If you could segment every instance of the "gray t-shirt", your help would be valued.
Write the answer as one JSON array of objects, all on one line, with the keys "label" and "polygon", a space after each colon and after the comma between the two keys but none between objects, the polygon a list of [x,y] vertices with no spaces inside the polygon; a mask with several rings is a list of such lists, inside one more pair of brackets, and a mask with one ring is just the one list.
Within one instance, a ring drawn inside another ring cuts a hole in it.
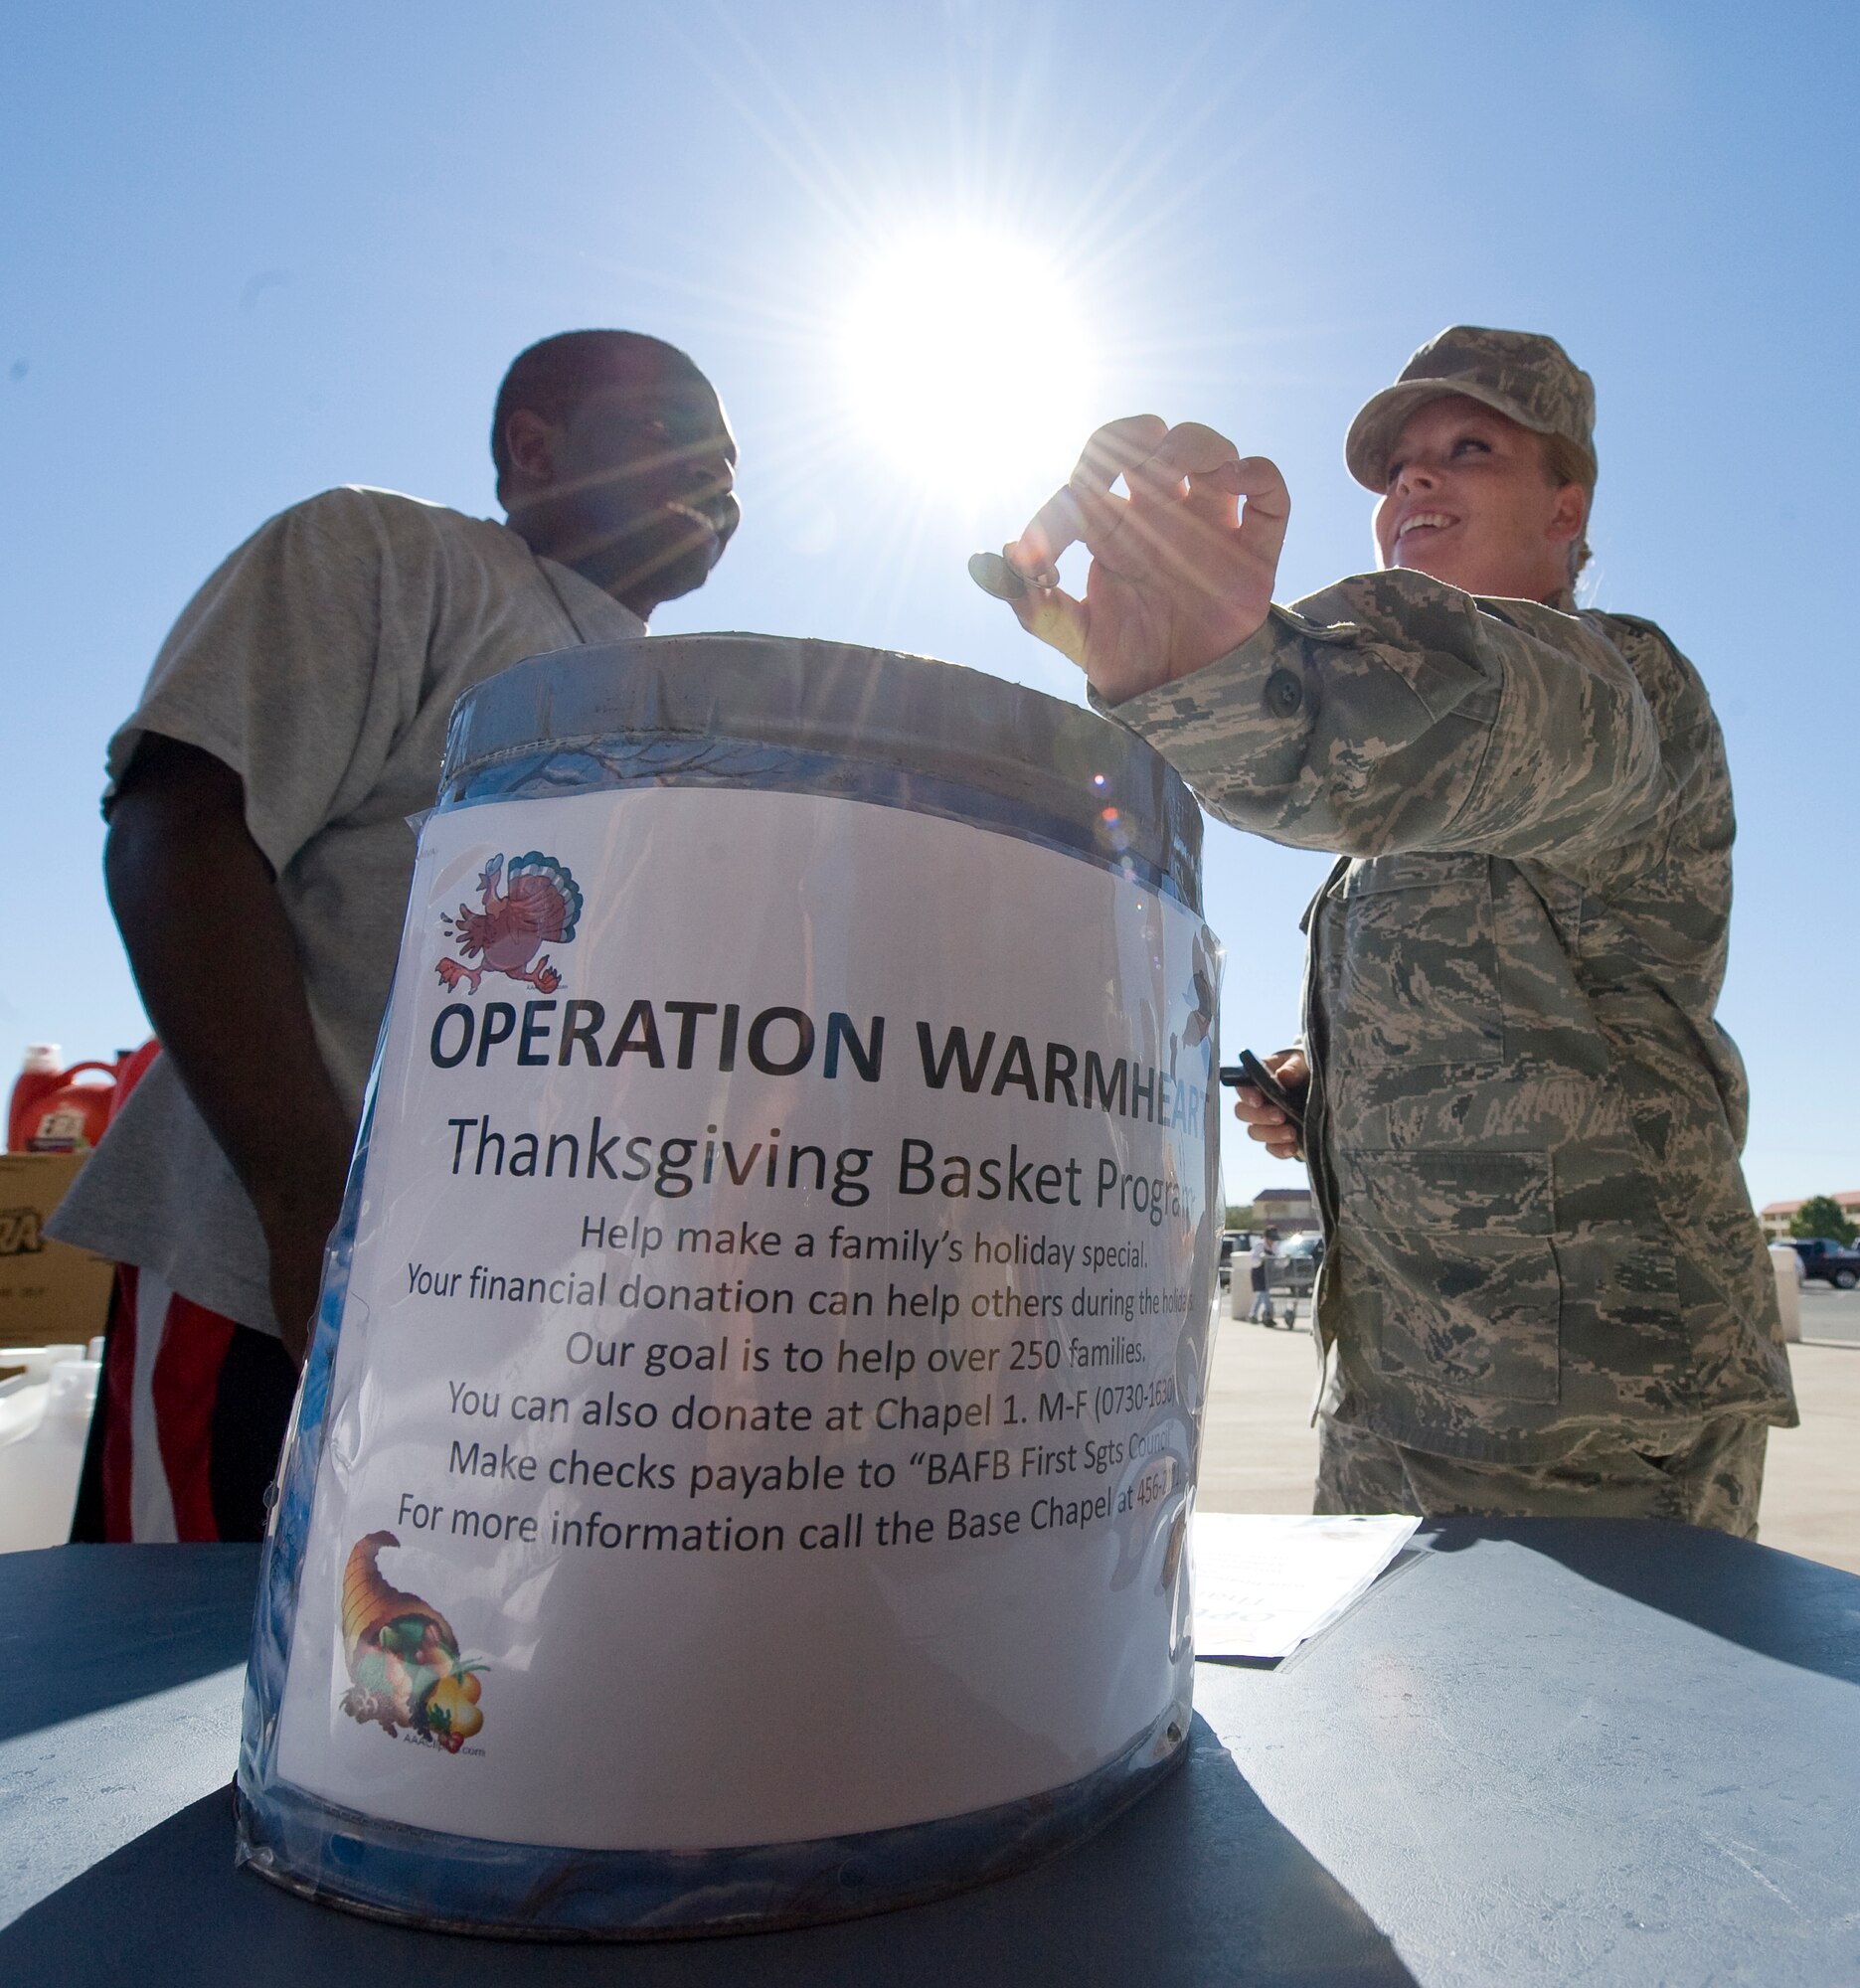
[{"label": "gray t-shirt", "polygon": [[[470,686],[530,654],[645,633],[635,615],[569,569],[538,557],[507,527],[389,492],[342,487],[283,511],[233,554],[191,601],[161,650],[138,707],[107,747],[108,798],[143,733],[158,733],[209,751],[243,776],[248,829],[270,865],[300,953],[315,1035],[339,1092],[357,1119],[395,965],[416,848],[408,818],[432,805],[451,705]],[[180,1294],[259,1330],[276,1333],[267,1290],[267,1251],[254,1210],[166,1058],[158,1059],[126,1104],[51,1225],[61,1239],[150,1270]]]}]

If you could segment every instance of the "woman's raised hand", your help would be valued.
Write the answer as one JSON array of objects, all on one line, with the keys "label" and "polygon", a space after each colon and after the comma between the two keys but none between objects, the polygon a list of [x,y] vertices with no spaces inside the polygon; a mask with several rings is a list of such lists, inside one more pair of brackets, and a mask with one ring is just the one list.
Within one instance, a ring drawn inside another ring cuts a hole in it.
[{"label": "woman's raised hand", "polygon": [[[1277,467],[1265,457],[1241,457],[1229,439],[1199,422],[1170,425],[1154,414],[1113,420],[1095,432],[1068,483],[1040,509],[1003,557],[1024,588],[1009,601],[1023,627],[1079,664],[1101,699],[1112,705],[1198,670],[1248,639],[1266,620],[1288,517],[1289,493]],[[1061,552],[1081,540],[1093,556],[1082,600],[1059,587],[1056,567]],[[1121,476],[1129,495],[1119,497],[1112,487]]]}]

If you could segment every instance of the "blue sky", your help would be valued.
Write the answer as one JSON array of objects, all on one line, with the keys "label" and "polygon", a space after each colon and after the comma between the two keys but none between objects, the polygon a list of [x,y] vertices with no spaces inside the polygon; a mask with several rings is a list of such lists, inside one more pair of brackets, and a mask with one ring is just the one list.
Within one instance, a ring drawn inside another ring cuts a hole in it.
[{"label": "blue sky", "polygon": [[[1283,466],[1295,500],[1281,598],[1371,564],[1367,502],[1340,462],[1347,418],[1427,335],[1454,320],[1552,330],[1599,382],[1596,603],[1660,620],[1711,685],[1727,738],[1741,817],[1731,976],[1720,1013],[1749,1060],[1756,1098],[1747,1166],[1756,1199],[1860,1187],[1859,1059],[1852,1044],[1855,646],[1843,575],[1855,444],[1856,180],[1847,141],[1860,27],[1848,11],[1690,5],[1037,6],[963,0],[913,6],[376,5],[285,11],[232,6],[36,8],[12,25],[0,93],[0,444],[9,502],[0,548],[7,777],[0,794],[13,928],[0,952],[0,1072],[40,1037],[92,1056],[144,1033],[100,888],[99,758],[176,611],[219,560],[266,515],[331,483],[374,482],[489,515],[488,409],[502,366],[532,338],[579,323],[628,323],[684,344],[720,385],[743,443],[744,529],[714,581],[654,624],[816,634],[941,655],[1075,697],[1079,682],[968,584],[966,552],[1007,538],[1071,460],[1037,461],[950,495],[848,422],[838,328],[865,271],[913,229],[958,222],[1020,239],[1065,270],[1098,357],[1103,415],[1146,409],[1212,422]],[[1295,1030],[1301,907],[1324,862],[1211,828],[1208,914],[1229,948],[1225,1041],[1269,1049]],[[1231,1194],[1288,1178],[1230,1142]]]}]

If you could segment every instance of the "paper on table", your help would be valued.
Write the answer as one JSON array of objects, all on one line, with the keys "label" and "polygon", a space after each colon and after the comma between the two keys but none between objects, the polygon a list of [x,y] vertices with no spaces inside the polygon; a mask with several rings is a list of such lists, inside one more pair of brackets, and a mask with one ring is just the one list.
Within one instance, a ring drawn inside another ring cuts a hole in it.
[{"label": "paper on table", "polygon": [[1285,1657],[1359,1598],[1417,1530],[1421,1520],[1400,1515],[1324,1517],[1197,1513],[1193,1522],[1195,1650],[1198,1657],[1239,1656],[1268,1658]]}]

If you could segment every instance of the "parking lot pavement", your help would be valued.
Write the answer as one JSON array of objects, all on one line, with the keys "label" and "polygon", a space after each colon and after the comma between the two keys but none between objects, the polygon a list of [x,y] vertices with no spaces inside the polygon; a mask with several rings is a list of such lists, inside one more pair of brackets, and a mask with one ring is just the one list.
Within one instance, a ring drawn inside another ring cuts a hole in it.
[{"label": "parking lot pavement", "polygon": [[[1802,1320],[1805,1343],[1788,1349],[1802,1420],[1796,1429],[1773,1431],[1769,1446],[1760,1535],[1764,1544],[1860,1573],[1860,1293],[1836,1293],[1811,1284],[1803,1293]],[[1202,1510],[1264,1513],[1309,1512],[1318,1444],[1309,1420],[1316,1378],[1314,1345],[1301,1303],[1299,1330],[1271,1330],[1223,1317],[1216,1339],[1198,1495]]]},{"label": "parking lot pavement", "polygon": [[1844,1341],[1820,1336],[1810,1324],[1812,1298],[1802,1306],[1804,1343],[1788,1348],[1801,1421],[1796,1429],[1771,1431],[1759,1535],[1764,1543],[1860,1574],[1860,1335]]},{"label": "parking lot pavement", "polygon": [[1265,1513],[1309,1513],[1315,1477],[1318,1440],[1309,1420],[1317,1377],[1314,1341],[1307,1330],[1272,1330],[1223,1316],[1218,1325],[1198,1491],[1199,1508],[1218,1511]]},{"label": "parking lot pavement", "polygon": [[1860,1346],[1860,1289],[1839,1291],[1824,1283],[1810,1282],[1801,1286],[1801,1335],[1805,1341],[1825,1341],[1838,1344]]}]

